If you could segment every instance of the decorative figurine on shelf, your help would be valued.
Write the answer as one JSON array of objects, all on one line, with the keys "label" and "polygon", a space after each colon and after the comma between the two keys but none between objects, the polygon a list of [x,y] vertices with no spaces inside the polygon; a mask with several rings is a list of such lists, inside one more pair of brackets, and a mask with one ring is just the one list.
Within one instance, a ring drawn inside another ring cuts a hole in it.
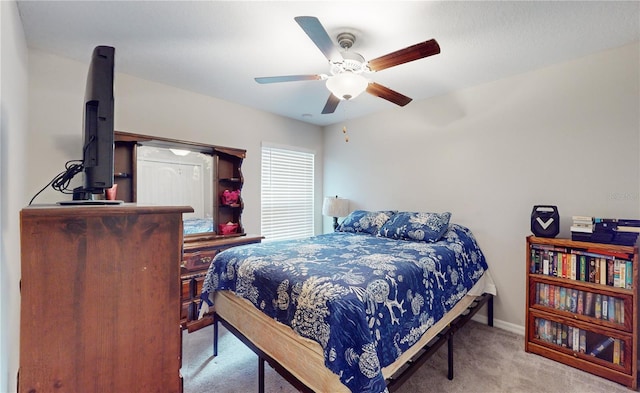
[{"label": "decorative figurine on shelf", "polygon": [[232,191],[227,189],[222,192],[221,197],[221,203],[224,205],[231,205],[238,204],[240,197],[240,190],[238,190]]}]

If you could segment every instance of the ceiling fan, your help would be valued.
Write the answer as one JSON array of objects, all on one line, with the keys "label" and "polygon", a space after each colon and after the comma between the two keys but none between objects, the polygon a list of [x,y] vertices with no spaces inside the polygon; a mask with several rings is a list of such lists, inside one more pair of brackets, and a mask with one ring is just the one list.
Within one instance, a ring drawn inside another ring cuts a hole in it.
[{"label": "ceiling fan", "polygon": [[340,101],[353,99],[364,91],[373,95],[384,99],[400,106],[406,106],[412,99],[391,89],[365,78],[362,74],[380,71],[398,65],[440,53],[440,48],[437,41],[433,39],[398,50],[369,61],[365,61],[364,57],[358,53],[349,51],[356,39],[354,34],[347,32],[339,33],[336,40],[342,50],[337,48],[320,22],[316,17],[308,16],[297,16],[295,20],[325,56],[328,60],[330,65],[330,74],[276,76],[272,77],[255,77],[256,82],[262,84],[297,81],[314,80],[326,80],[326,84],[331,93],[321,113],[329,114],[335,111]]}]

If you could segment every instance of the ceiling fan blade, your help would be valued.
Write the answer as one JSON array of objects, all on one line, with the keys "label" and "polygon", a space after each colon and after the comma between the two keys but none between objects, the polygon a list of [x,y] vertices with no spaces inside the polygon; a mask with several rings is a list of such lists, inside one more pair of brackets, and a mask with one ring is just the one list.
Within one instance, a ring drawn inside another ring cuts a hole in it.
[{"label": "ceiling fan blade", "polygon": [[340,101],[341,100],[334,95],[332,94],[331,93],[321,113],[324,114],[329,114],[334,113]]},{"label": "ceiling fan blade", "polygon": [[384,99],[400,106],[404,106],[413,100],[412,99],[395,91],[377,83],[371,82],[366,89],[367,93],[371,94]]},{"label": "ceiling fan blade", "polygon": [[256,82],[262,84],[275,83],[296,81],[313,80],[318,80],[322,79],[322,75],[291,75],[287,76],[263,77],[258,77],[254,78]]},{"label": "ceiling fan blade", "polygon": [[374,71],[378,71],[398,65],[441,53],[439,45],[435,39],[432,39],[427,41],[417,44],[408,47],[388,54],[369,61],[368,64],[370,70]]},{"label": "ceiling fan blade", "polygon": [[341,59],[342,55],[329,36],[325,29],[316,17],[306,16],[299,16],[294,18],[295,20],[325,56],[329,61]]}]

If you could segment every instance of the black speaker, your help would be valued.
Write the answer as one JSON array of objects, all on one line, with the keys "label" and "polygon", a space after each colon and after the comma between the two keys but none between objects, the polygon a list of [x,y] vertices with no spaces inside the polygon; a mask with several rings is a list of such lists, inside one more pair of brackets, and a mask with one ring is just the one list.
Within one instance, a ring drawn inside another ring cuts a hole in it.
[{"label": "black speaker", "polygon": [[552,238],[558,235],[560,227],[558,210],[556,206],[542,205],[537,205],[533,207],[531,215],[531,230],[534,235],[539,237]]}]

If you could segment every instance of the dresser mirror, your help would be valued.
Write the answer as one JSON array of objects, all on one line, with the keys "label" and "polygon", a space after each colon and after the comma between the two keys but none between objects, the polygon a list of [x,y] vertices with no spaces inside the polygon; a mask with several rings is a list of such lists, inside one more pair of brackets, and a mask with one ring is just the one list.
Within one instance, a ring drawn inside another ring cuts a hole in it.
[{"label": "dresser mirror", "polygon": [[[185,213],[183,217],[185,242],[191,242],[200,240],[245,235],[240,219],[243,208],[242,200],[232,205],[221,203],[220,196],[227,190],[234,190],[240,193],[243,181],[241,167],[245,154],[245,150],[117,131],[115,135],[114,164],[114,180],[117,185],[117,198],[124,201],[147,205],[180,206],[192,206],[194,213]],[[234,223],[236,230],[232,233],[223,232],[219,225],[225,225]]]},{"label": "dresser mirror", "polygon": [[214,161],[212,155],[183,148],[172,148],[148,145],[138,145],[136,159],[137,189],[137,203],[144,204],[171,206],[191,206],[195,212],[183,214],[184,228],[185,235],[215,232],[213,216],[213,191]]}]

